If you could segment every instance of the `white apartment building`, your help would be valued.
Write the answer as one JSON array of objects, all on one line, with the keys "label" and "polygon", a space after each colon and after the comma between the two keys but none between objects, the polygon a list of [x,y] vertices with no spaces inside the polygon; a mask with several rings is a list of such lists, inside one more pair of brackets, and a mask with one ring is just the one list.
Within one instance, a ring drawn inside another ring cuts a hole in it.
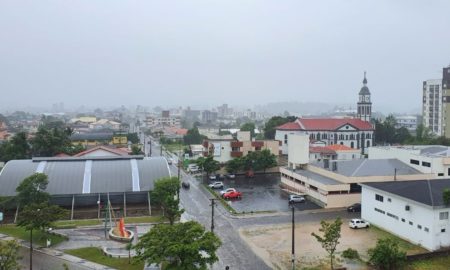
[{"label": "white apartment building", "polygon": [[407,131],[414,132],[415,132],[417,128],[418,122],[418,116],[414,115],[404,115],[400,116],[395,116],[396,121],[397,123],[396,127],[399,128],[404,127],[409,130]]},{"label": "white apartment building", "polygon": [[434,178],[439,178],[450,177],[450,147],[437,145],[433,146],[427,145],[421,145],[417,146],[382,146],[372,147],[368,149],[368,158],[371,159],[387,159],[385,158],[397,159],[423,173],[432,174]]},{"label": "white apartment building", "polygon": [[148,116],[144,121],[147,127],[151,128],[152,127],[163,127],[168,126],[177,127],[181,127],[181,121],[179,117],[158,117]]},{"label": "white apartment building", "polygon": [[361,184],[362,188],[361,202],[362,208],[362,218],[377,226],[406,240],[432,251],[450,246],[450,226],[449,217],[450,207],[445,205],[442,198],[442,193],[445,188],[450,188],[450,179],[441,179],[437,180],[395,181],[388,182],[366,183]]},{"label": "white apartment building", "polygon": [[422,109],[423,121],[423,125],[428,128],[435,134],[439,136],[443,136],[443,127],[442,123],[443,115],[443,106],[442,99],[443,101],[442,80],[440,79],[434,79],[432,80],[428,80],[423,82],[423,104]]}]

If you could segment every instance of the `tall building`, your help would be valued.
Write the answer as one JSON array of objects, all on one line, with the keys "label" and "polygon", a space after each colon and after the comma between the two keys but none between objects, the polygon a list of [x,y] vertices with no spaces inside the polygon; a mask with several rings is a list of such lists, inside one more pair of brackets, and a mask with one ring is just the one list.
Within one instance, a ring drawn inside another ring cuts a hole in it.
[{"label": "tall building", "polygon": [[443,113],[444,123],[443,128],[444,134],[446,137],[450,137],[450,65],[447,67],[443,68],[442,90],[443,94],[442,102],[443,106]]},{"label": "tall building", "polygon": [[429,129],[430,131],[439,136],[443,135],[443,125],[442,121],[443,117],[442,102],[443,98],[442,85],[442,80],[438,79],[434,79],[432,80],[428,80],[423,82],[423,106],[422,110],[423,120],[423,125]]},{"label": "tall building", "polygon": [[370,122],[372,113],[372,109],[371,96],[369,89],[367,86],[366,72],[364,72],[363,86],[360,91],[359,94],[359,100],[357,104],[357,118],[358,118],[364,121]]}]

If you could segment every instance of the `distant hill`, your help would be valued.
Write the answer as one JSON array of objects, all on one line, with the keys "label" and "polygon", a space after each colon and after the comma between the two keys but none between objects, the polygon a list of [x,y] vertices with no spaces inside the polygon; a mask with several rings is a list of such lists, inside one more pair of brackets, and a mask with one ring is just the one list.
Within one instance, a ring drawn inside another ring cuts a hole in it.
[{"label": "distant hill", "polygon": [[346,108],[355,107],[355,105],[341,104],[324,103],[316,102],[276,102],[263,105],[259,105],[255,107],[256,110],[262,112],[275,115],[282,115],[286,110],[291,115],[295,115],[299,116],[304,115],[316,115],[327,114],[334,111],[337,107]]}]

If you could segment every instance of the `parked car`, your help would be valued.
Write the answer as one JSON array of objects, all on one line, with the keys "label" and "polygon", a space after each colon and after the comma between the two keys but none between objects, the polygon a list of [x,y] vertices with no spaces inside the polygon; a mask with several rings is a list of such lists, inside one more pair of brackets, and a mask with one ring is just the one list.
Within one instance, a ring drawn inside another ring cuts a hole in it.
[{"label": "parked car", "polygon": [[209,176],[209,179],[212,180],[216,180],[217,179],[216,175],[213,174]]},{"label": "parked car", "polygon": [[298,195],[290,195],[289,198],[289,202],[290,204],[295,203],[300,203],[305,202],[305,200],[304,196]]},{"label": "parked car", "polygon": [[235,179],[235,174],[228,174],[225,176],[229,179]]},{"label": "parked car", "polygon": [[222,196],[226,193],[233,191],[237,191],[236,190],[235,188],[228,188],[225,190],[220,191],[220,195]]},{"label": "parked car", "polygon": [[361,219],[351,219],[349,223],[349,227],[353,229],[364,228],[369,228],[370,226],[369,222],[367,222]]},{"label": "parked car", "polygon": [[347,211],[350,212],[361,212],[361,205],[360,203],[356,203],[352,205],[347,208]]},{"label": "parked car", "polygon": [[190,187],[190,183],[186,181],[183,181],[182,183],[182,187],[186,189],[189,189]]},{"label": "parked car", "polygon": [[224,199],[240,199],[242,197],[242,193],[237,191],[232,191],[225,193],[223,196]]},{"label": "parked car", "polygon": [[215,182],[211,184],[209,184],[210,189],[211,188],[216,189],[222,189],[223,187],[223,182]]},{"label": "parked car", "polygon": [[225,179],[225,176],[222,174],[217,174],[216,177],[221,180]]},{"label": "parked car", "polygon": [[194,164],[189,164],[187,170],[188,171],[192,173],[198,172],[199,170],[199,169],[198,165]]},{"label": "parked car", "polygon": [[173,161],[173,159],[171,158],[167,158],[167,163],[170,165],[172,165]]}]

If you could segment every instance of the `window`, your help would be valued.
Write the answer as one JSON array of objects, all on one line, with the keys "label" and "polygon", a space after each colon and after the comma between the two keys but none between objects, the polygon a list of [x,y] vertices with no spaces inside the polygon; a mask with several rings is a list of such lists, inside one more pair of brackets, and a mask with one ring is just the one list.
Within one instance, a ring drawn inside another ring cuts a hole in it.
[{"label": "window", "polygon": [[375,194],[375,200],[382,202],[383,202],[383,198],[384,200],[383,196],[379,195],[380,194]]},{"label": "window", "polygon": [[387,215],[388,216],[397,220],[399,219],[398,216],[395,215],[388,212]]},{"label": "window", "polygon": [[388,198],[388,202],[391,202],[391,198]]},{"label": "window", "polygon": [[429,232],[429,228],[425,227],[424,226],[424,231],[427,232]]},{"label": "window", "polygon": [[409,225],[413,225],[413,222],[411,221],[409,221]]},{"label": "window", "polygon": [[431,163],[423,161],[422,162],[422,166],[427,167],[431,167]]},{"label": "window", "polygon": [[417,225],[418,230],[419,229],[422,229],[422,226],[421,225]]},{"label": "window", "polygon": [[438,176],[444,176],[444,173],[438,173]]},{"label": "window", "polygon": [[443,233],[447,230],[444,228],[442,228],[441,231]]},{"label": "window", "polygon": [[439,215],[439,219],[442,220],[448,220],[449,218],[449,212],[440,212]]},{"label": "window", "polygon": [[405,219],[403,218],[400,220],[403,222],[405,222]]},{"label": "window", "polygon": [[377,208],[374,208],[374,210],[380,213],[385,214],[385,211],[382,210]]},{"label": "window", "polygon": [[417,160],[411,159],[410,162],[410,164],[420,165],[420,162]]}]

